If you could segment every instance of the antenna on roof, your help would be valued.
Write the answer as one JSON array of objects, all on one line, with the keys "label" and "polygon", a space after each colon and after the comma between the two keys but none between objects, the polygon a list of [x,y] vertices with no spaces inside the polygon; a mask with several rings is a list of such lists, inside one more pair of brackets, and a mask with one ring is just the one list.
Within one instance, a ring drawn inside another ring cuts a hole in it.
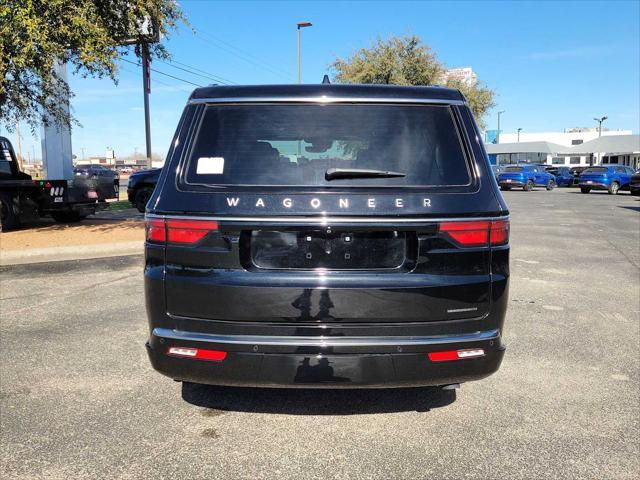
[{"label": "antenna on roof", "polygon": [[322,81],[322,84],[331,84],[331,83],[327,74],[325,74]]}]

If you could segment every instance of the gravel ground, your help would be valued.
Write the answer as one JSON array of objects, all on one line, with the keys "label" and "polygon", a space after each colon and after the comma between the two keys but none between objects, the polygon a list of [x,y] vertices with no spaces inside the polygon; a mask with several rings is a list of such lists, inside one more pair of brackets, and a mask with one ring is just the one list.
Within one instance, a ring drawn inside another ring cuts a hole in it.
[{"label": "gravel ground", "polygon": [[143,347],[147,333],[143,299],[142,258],[127,257],[0,268],[0,478],[8,478],[319,478],[359,479],[364,478],[630,478],[639,478],[640,347],[640,201],[628,195],[580,194],[571,188],[552,191],[506,192],[505,197],[512,210],[512,281],[505,337],[508,349],[500,372],[485,380],[463,385],[455,397],[432,389],[322,391],[238,389],[205,387],[186,388],[152,371]]},{"label": "gravel ground", "polygon": [[58,223],[47,217],[34,221],[25,223],[20,229],[0,233],[0,247],[4,250],[18,250],[38,248],[63,247],[78,245],[86,245],[144,240],[144,233],[143,214],[139,213],[135,208],[117,210],[105,210],[90,216],[78,223]]}]

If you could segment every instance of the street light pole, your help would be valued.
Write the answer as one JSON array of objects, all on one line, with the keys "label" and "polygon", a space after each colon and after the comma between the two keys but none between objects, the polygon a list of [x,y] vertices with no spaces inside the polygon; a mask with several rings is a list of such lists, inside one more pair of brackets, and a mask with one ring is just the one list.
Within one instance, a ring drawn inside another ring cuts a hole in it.
[{"label": "street light pole", "polygon": [[497,132],[496,143],[500,144],[500,124],[501,114],[505,113],[505,111],[498,111],[497,114]]},{"label": "street light pole", "polygon": [[599,126],[598,129],[599,137],[601,137],[602,129],[602,123],[609,118],[606,116],[604,116],[600,118],[594,118],[595,121],[598,122]]},{"label": "street light pole", "polygon": [[309,22],[300,22],[298,23],[297,24],[297,29],[298,51],[298,82],[296,83],[300,84],[301,82],[301,28],[309,27],[313,24]]},{"label": "street light pole", "polygon": [[[599,138],[601,137],[602,129],[602,123],[609,118],[607,116],[603,116],[599,118],[594,118],[595,121],[599,124],[598,128]],[[602,160],[600,156],[600,152],[598,152],[597,155],[597,164],[601,164]]]},{"label": "street light pole", "polygon": [[520,133],[523,129],[522,128],[518,128],[517,131],[517,141],[519,144],[520,140]]}]

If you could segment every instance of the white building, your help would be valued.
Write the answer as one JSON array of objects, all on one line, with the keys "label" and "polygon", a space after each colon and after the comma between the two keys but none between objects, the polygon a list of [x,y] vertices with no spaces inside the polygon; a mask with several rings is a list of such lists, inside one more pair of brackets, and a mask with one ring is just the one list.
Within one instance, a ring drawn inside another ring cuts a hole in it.
[{"label": "white building", "polygon": [[[540,141],[545,142],[550,142],[568,147],[572,147],[595,139],[599,137],[598,128],[571,128],[561,132],[528,132],[522,131],[519,133],[500,133],[499,138],[499,143],[536,142]],[[632,135],[632,130],[612,130],[602,129],[602,136],[625,135]]]},{"label": "white building", "polygon": [[522,141],[522,133],[520,142],[514,142],[486,145],[486,150],[492,163],[503,164],[530,163],[540,163],[552,165],[577,166],[583,166],[603,164],[617,164],[630,166],[634,168],[640,167],[640,135],[624,134],[606,135],[603,130],[603,136],[594,138],[585,142],[575,144],[571,146],[564,145],[547,141]]}]

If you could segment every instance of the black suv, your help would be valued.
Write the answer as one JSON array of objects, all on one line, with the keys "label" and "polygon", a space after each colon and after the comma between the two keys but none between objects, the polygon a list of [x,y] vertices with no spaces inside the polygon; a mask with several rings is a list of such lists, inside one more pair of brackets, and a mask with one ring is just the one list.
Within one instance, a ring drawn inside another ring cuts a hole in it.
[{"label": "black suv", "polygon": [[452,385],[485,377],[498,370],[505,350],[501,337],[507,302],[509,270],[509,217],[467,102],[459,90],[431,87],[306,85],[210,87],[195,89],[183,113],[155,191],[147,205],[145,287],[150,333],[147,349],[154,369],[176,380],[206,384],[260,386],[341,387]]},{"label": "black suv", "polygon": [[129,177],[127,185],[127,194],[129,202],[140,211],[139,212],[144,213],[146,205],[151,196],[156,185],[161,172],[161,168],[151,168],[153,169],[144,170],[131,174]]}]

